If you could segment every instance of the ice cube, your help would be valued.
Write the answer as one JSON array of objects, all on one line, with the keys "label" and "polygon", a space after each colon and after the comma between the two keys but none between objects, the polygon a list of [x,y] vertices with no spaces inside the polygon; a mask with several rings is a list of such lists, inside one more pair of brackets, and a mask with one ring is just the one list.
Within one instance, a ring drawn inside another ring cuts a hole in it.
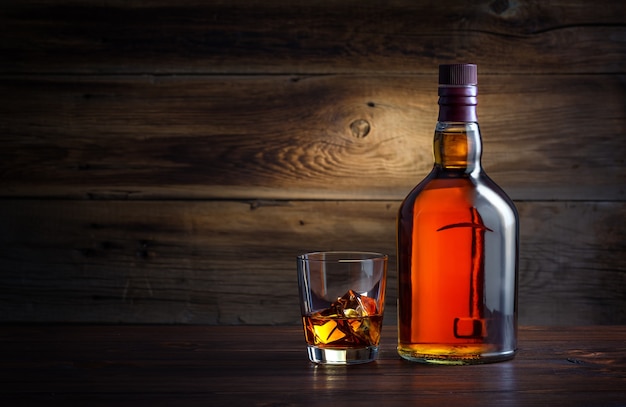
[{"label": "ice cube", "polygon": [[338,317],[355,318],[367,316],[376,315],[377,311],[376,303],[374,299],[359,294],[350,289],[347,293],[337,299],[337,301],[332,303],[328,309],[319,312],[320,316],[333,317]]},{"label": "ice cube", "polygon": [[312,314],[306,321],[306,330],[312,334],[314,343],[318,344],[336,346],[352,346],[358,344],[378,343],[379,329],[371,329],[372,321],[367,317],[377,316],[377,309],[375,300],[366,296],[359,294],[353,290],[349,290],[346,294],[340,297],[326,309]]}]

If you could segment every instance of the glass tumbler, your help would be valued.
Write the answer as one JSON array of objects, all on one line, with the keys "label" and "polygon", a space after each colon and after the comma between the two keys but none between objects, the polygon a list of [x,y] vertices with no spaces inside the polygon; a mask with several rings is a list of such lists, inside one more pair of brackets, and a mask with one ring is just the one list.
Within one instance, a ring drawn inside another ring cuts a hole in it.
[{"label": "glass tumbler", "polygon": [[344,365],[371,362],[377,358],[382,326],[388,256],[380,253],[347,251],[306,253],[297,257],[297,268],[302,319],[309,360],[315,363]]}]

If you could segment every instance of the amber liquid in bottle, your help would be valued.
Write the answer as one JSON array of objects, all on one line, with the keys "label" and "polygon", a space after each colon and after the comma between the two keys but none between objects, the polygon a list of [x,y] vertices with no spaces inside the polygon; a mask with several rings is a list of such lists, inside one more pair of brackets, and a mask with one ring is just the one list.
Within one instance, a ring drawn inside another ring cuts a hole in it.
[{"label": "amber liquid in bottle", "polygon": [[[441,115],[435,131],[434,144],[435,164],[430,174],[407,196],[399,211],[397,228],[399,288],[398,307],[398,353],[405,359],[426,363],[459,364],[487,363],[513,358],[516,350],[517,310],[518,215],[512,201],[483,171],[480,164],[481,152],[481,136],[474,110],[469,116],[462,112],[458,116],[448,111]],[[461,109],[475,109],[475,96],[468,104],[467,97],[461,97]],[[443,102],[451,104],[454,111],[455,98]]]}]

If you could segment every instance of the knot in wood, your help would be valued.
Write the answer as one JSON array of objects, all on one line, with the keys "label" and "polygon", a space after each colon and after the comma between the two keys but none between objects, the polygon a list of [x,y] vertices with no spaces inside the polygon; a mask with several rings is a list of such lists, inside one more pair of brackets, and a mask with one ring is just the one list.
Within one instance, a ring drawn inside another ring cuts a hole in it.
[{"label": "knot in wood", "polygon": [[363,138],[367,136],[369,134],[370,130],[370,126],[369,122],[363,119],[359,119],[354,121],[350,124],[350,128],[353,136],[357,138]]}]

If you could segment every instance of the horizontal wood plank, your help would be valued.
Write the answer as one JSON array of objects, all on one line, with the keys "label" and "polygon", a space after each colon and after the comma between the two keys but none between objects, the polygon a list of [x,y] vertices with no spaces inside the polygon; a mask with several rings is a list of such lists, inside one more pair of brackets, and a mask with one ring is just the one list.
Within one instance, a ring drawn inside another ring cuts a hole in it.
[{"label": "horizontal wood plank", "polygon": [[625,72],[626,32],[626,11],[623,2],[610,0],[554,2],[535,0],[514,2],[486,0],[469,3],[463,0],[441,2],[409,0],[371,3],[331,0],[295,3],[285,0],[200,2],[196,0],[173,1],[87,1],[29,0],[2,3],[0,7],[0,73],[126,73],[239,73],[295,73],[299,74],[373,72],[435,72],[439,63],[466,61],[476,62],[491,73],[606,73]]},{"label": "horizontal wood plank", "polygon": [[[305,251],[353,249],[382,251],[391,255],[389,275],[386,324],[395,324],[397,281],[395,262],[395,218],[399,201],[362,202],[354,201],[61,201],[2,200],[0,204],[0,297],[0,322],[60,322],[234,324],[298,324],[299,317],[295,256]],[[519,202],[521,229],[519,307],[521,324],[613,324],[626,322],[626,264],[624,260],[626,236],[622,226],[626,213],[626,203]]]},{"label": "horizontal wood plank", "polygon": [[[626,4],[620,1],[454,0],[444,2],[400,0],[375,4],[355,0],[302,2],[283,0],[154,0],[26,0],[0,3],[0,250],[0,321],[238,324],[298,324],[293,256],[309,249],[356,248],[394,253],[394,216],[400,201],[432,166],[431,142],[437,112],[436,71],[439,63],[472,61],[480,66],[479,116],[483,133],[483,164],[490,176],[517,201],[522,219],[520,278],[520,321],[535,324],[609,324],[625,322],[625,220],[626,152]],[[386,324],[395,322],[396,276],[392,257]]]},{"label": "horizontal wood plank", "polygon": [[[0,99],[0,197],[40,197],[113,199],[180,198],[261,199],[402,199],[432,167],[432,136],[437,113],[436,76],[264,76],[222,77],[184,76],[108,77],[98,76],[0,77],[0,93],[12,96]],[[620,76],[539,76],[481,75],[479,110],[484,145],[483,163],[488,173],[516,200],[624,200],[626,180],[626,144],[621,136],[626,125],[626,84]]]}]

